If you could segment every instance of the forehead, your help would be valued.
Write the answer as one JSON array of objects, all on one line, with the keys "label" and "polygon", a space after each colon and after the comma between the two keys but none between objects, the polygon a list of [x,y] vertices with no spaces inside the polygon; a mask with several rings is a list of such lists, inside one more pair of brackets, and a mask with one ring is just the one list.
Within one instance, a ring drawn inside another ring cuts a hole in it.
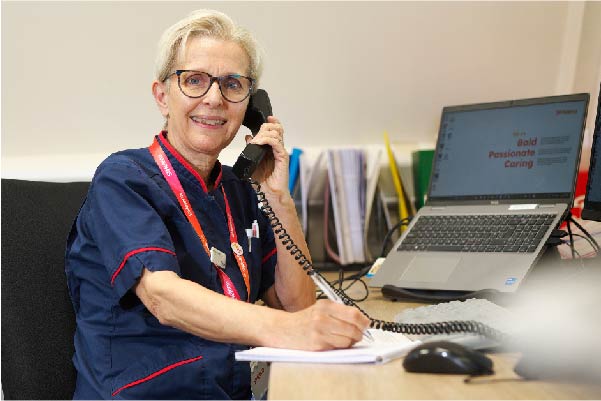
[{"label": "forehead", "polygon": [[248,56],[242,47],[234,42],[208,37],[192,37],[187,40],[186,46],[180,58],[179,69],[187,69],[198,70],[210,73],[212,75],[220,75],[236,73],[245,75],[248,74],[250,64]]}]

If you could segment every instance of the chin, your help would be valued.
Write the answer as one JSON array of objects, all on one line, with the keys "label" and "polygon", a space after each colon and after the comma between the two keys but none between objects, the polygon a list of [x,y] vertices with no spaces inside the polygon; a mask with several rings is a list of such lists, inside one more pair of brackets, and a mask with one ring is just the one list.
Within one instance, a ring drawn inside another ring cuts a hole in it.
[{"label": "chin", "polygon": [[193,148],[196,152],[206,154],[217,155],[225,148],[226,148],[229,143],[225,143],[222,141],[215,141],[214,138],[202,138],[205,140],[194,141]]}]

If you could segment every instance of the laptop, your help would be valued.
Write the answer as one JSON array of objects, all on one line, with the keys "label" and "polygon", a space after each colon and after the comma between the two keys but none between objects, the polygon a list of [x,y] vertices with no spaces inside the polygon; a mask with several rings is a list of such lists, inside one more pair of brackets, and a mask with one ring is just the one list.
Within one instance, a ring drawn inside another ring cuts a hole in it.
[{"label": "laptop", "polygon": [[572,205],[589,99],[589,94],[569,95],[447,107],[443,108],[426,204],[420,209],[371,280],[370,287],[381,287],[388,285],[407,289],[465,291],[496,290],[502,292],[514,292],[522,282],[542,251],[548,238]]}]

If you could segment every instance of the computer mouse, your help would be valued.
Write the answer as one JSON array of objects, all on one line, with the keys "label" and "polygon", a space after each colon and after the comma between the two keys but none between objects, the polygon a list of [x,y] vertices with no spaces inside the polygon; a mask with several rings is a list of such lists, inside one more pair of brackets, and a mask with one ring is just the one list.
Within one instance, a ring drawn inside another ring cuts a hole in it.
[{"label": "computer mouse", "polygon": [[411,350],[404,359],[403,365],[406,371],[412,372],[429,373],[459,374],[476,375],[486,375],[494,373],[492,360],[480,352],[468,348],[462,345],[448,341],[434,341],[421,344]]}]

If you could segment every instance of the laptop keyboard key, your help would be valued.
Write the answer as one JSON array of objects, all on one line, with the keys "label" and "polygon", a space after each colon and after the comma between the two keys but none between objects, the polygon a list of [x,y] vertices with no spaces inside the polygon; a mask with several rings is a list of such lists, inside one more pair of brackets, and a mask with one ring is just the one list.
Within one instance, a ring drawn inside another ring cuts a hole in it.
[{"label": "laptop keyboard key", "polygon": [[457,252],[462,251],[463,246],[457,245],[430,245],[425,249],[428,251],[450,252]]}]

